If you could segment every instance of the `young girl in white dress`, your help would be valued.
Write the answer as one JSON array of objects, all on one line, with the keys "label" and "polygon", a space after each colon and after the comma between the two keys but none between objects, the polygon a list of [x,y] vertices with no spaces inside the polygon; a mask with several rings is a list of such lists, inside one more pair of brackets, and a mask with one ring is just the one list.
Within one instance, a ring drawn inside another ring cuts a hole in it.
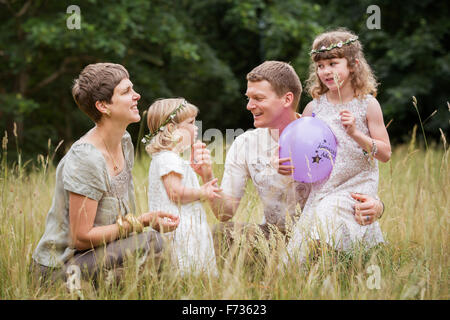
[{"label": "young girl in white dress", "polygon": [[377,159],[385,163],[390,159],[391,149],[388,134],[384,124],[381,108],[375,97],[377,83],[370,67],[365,60],[361,45],[356,35],[344,29],[340,29],[319,35],[314,41],[311,53],[312,63],[311,73],[307,83],[307,88],[313,99],[306,107],[302,116],[311,116],[315,114],[316,118],[323,120],[330,128],[336,137],[338,144],[337,153],[333,169],[328,179],[312,184],[312,190],[300,218],[294,228],[292,236],[287,248],[288,256],[304,261],[312,245],[327,245],[336,250],[349,251],[358,243],[368,248],[384,241],[378,222],[371,221],[372,217],[363,215],[359,212],[355,213],[360,216],[355,219],[354,213],[354,202],[350,193],[361,193],[377,197],[379,173]]},{"label": "young girl in white dress", "polygon": [[183,159],[180,154],[192,146],[195,140],[198,129],[195,124],[198,108],[182,99],[160,99],[153,103],[148,110],[147,121],[150,134],[144,137],[143,141],[146,145],[146,151],[151,155],[152,159],[149,170],[148,202],[149,210],[168,212],[180,216],[180,222],[178,228],[168,236],[172,250],[172,258],[182,275],[198,274],[202,272],[212,275],[218,275],[212,236],[201,201],[218,197],[219,190],[215,179],[200,186],[195,173],[188,161]]}]

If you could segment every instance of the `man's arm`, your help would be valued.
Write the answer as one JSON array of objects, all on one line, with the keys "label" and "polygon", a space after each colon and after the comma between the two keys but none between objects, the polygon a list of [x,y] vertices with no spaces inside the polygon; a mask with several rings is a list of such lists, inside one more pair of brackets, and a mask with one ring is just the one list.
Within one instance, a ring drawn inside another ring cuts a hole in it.
[{"label": "man's arm", "polygon": [[[224,222],[230,220],[235,214],[240,203],[241,197],[235,195],[243,193],[245,186],[248,174],[244,163],[241,162],[239,157],[238,146],[235,141],[230,148],[227,155],[225,163],[225,169],[222,182],[222,191],[218,192],[221,198],[212,199],[208,199],[208,201],[214,214],[218,220]],[[191,156],[191,165],[196,173],[198,173],[202,179],[203,183],[207,183],[215,178],[212,172],[212,164],[209,150],[206,147],[204,143],[199,142],[193,145]]]},{"label": "man's arm", "polygon": [[236,198],[226,195],[222,192],[218,194],[220,194],[223,198],[217,198],[213,200],[208,201],[214,214],[219,221],[224,222],[230,220],[235,214],[240,203],[240,199]]}]

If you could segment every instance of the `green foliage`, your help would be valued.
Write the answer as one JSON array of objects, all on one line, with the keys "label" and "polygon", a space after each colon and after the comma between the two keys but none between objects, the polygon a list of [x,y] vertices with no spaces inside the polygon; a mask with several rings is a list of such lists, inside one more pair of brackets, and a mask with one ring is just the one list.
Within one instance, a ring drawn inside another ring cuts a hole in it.
[{"label": "green foliage", "polygon": [[[309,50],[315,36],[326,29],[345,26],[359,34],[369,63],[373,68],[381,84],[378,98],[383,108],[386,123],[393,119],[389,131],[392,141],[404,141],[418,118],[410,99],[416,95],[421,116],[424,120],[436,109],[437,114],[423,124],[428,139],[440,139],[439,127],[447,134],[449,127],[449,114],[446,103],[450,77],[448,3],[415,0],[402,7],[382,0],[377,4],[381,10],[381,30],[369,30],[366,26],[366,8],[373,3],[369,0],[333,2],[328,0],[310,1],[286,0],[282,1],[260,0],[187,0],[83,1],[76,4],[71,1],[33,1],[5,0],[0,3],[0,127],[2,134],[6,129],[12,137],[13,123],[17,123],[19,138],[26,158],[45,152],[48,138],[55,142],[65,140],[59,156],[93,124],[77,109],[70,92],[72,81],[86,64],[103,61],[121,63],[127,67],[137,90],[141,95],[140,108],[142,112],[157,98],[183,96],[200,107],[203,128],[252,128],[252,118],[245,108],[246,73],[266,59],[289,61],[296,69],[303,83],[308,76]],[[72,3],[80,7],[81,28],[70,30],[65,22],[73,15],[66,10]],[[305,92],[301,101],[301,111],[310,99]],[[136,141],[138,125],[132,125],[129,129]]]}]

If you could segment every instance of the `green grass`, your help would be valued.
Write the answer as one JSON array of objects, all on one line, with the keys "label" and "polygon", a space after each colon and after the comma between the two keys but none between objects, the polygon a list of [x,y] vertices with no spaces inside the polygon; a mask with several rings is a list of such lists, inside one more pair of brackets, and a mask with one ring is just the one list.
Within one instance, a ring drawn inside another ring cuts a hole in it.
[{"label": "green grass", "polygon": [[[218,279],[203,276],[180,278],[169,265],[165,263],[159,274],[150,266],[139,273],[131,260],[121,284],[108,287],[102,283],[96,288],[88,282],[82,282],[81,298],[86,299],[448,299],[449,265],[448,257],[450,196],[447,191],[450,184],[449,153],[445,146],[430,145],[427,151],[416,148],[413,140],[409,146],[399,146],[395,148],[390,163],[380,165],[380,180],[379,193],[387,208],[380,222],[387,244],[366,252],[360,251],[340,255],[336,258],[326,252],[315,261],[302,266],[293,266],[284,272],[277,269],[277,260],[269,255],[267,264],[256,262],[252,264],[246,262],[244,251],[238,251],[235,259],[226,261],[219,269],[220,275]],[[54,286],[40,286],[30,275],[28,271],[32,253],[44,230],[46,214],[51,205],[54,187],[55,168],[42,155],[38,164],[6,166],[6,153],[4,148],[1,164],[0,185],[1,190],[0,207],[0,299],[78,299],[78,295],[69,293],[64,283],[58,283]],[[259,222],[262,216],[262,207],[253,185],[249,183],[241,205],[234,220],[240,221]],[[133,171],[137,200],[138,213],[147,209],[147,180],[149,157],[143,156],[137,160]],[[371,274],[369,266],[378,266],[381,273],[380,289],[369,288]],[[222,177],[223,165],[216,165],[214,169],[216,176]],[[208,222],[212,226],[217,222],[207,207]]]}]

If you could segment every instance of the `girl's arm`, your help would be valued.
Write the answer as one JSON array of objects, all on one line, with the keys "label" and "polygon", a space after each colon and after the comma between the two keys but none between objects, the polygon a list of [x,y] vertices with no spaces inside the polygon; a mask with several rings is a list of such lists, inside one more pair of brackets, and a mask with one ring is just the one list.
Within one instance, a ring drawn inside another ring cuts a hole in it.
[{"label": "girl's arm", "polygon": [[303,109],[302,117],[305,116],[312,116],[313,100],[309,102],[306,106],[304,110]]},{"label": "girl's arm", "polygon": [[349,111],[345,110],[341,111],[341,119],[342,123],[346,128],[348,134],[365,150],[370,153],[372,150],[372,138],[376,145],[377,151],[375,155],[375,158],[383,162],[389,161],[391,154],[391,149],[389,137],[386,128],[384,124],[383,117],[380,105],[376,99],[371,99],[368,104],[366,116],[370,137],[356,129],[354,117]]},{"label": "girl's arm", "polygon": [[206,183],[200,188],[191,188],[183,186],[182,181],[182,176],[179,174],[172,171],[168,174],[162,177],[163,183],[166,190],[168,196],[170,200],[176,203],[184,204],[208,198],[217,198],[221,197],[216,193],[221,191],[216,185],[218,179],[214,179]]}]

